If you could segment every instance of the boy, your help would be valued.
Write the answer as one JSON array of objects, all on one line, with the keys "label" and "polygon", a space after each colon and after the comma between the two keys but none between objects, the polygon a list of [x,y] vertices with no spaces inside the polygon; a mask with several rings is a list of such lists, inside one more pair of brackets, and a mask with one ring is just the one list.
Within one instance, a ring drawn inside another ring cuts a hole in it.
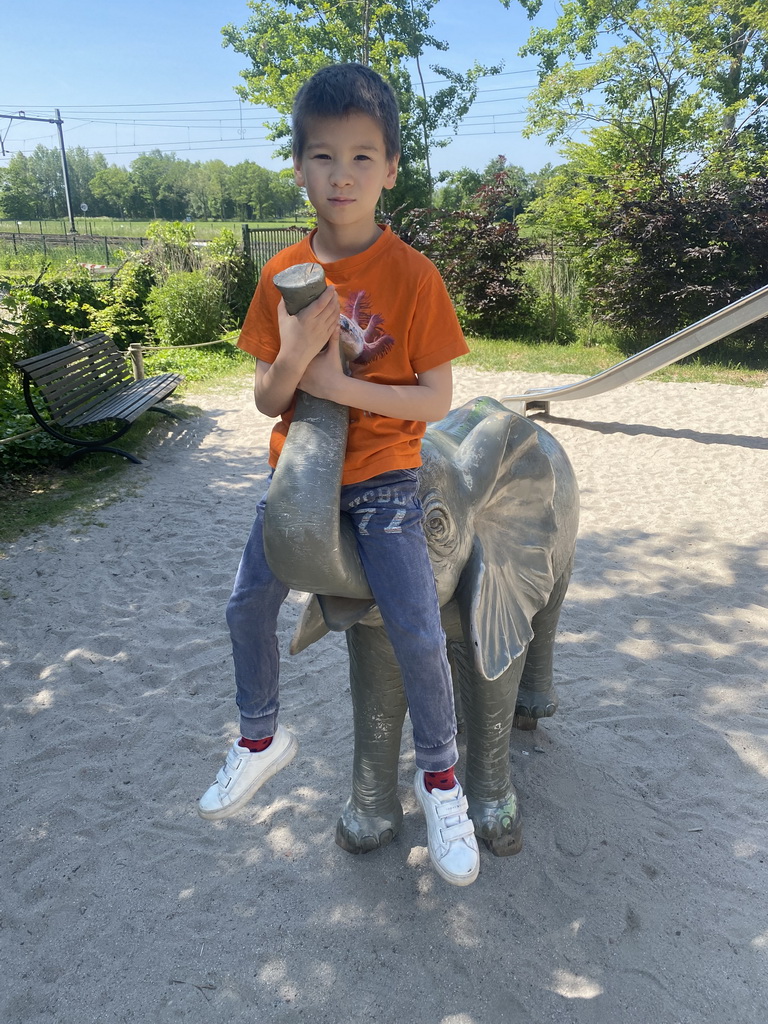
[{"label": "boy", "polygon": [[[292,417],[296,388],[350,408],[350,427],[342,480],[341,511],[353,524],[363,565],[402,672],[413,730],[417,769],[414,789],[427,818],[429,856],[438,873],[451,884],[468,885],[478,876],[479,854],[464,795],[453,773],[457,755],[453,693],[436,591],[417,497],[421,439],[428,421],[439,420],[450,410],[452,392],[451,360],[468,350],[443,283],[433,265],[374,220],[381,191],[395,185],[400,151],[398,110],[393,91],[378,75],[360,64],[343,64],[322,69],[298,91],[293,107],[293,160],[296,183],[305,189],[317,215],[317,228],[308,238],[280,253],[264,266],[238,345],[256,357],[255,400],[260,412],[279,419],[270,441],[270,464],[275,467]],[[226,614],[232,638],[241,732],[216,780],[199,801],[199,813],[210,820],[227,817],[248,802],[264,782],[292,760],[298,747],[295,738],[277,722],[278,692],[277,613],[289,590],[269,571],[262,548],[263,497],[243,556]],[[330,283],[321,297],[296,316],[289,316],[272,279],[281,269],[307,262],[320,262]],[[341,312],[359,325],[364,341],[361,353],[351,364],[352,376],[344,374],[337,345]],[[375,513],[365,506],[376,491]]]}]

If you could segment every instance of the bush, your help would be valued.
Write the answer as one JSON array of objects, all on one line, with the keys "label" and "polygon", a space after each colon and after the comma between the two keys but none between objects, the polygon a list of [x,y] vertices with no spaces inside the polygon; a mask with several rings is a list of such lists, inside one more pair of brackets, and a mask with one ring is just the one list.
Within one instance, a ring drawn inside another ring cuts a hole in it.
[{"label": "bush", "polygon": [[103,295],[84,269],[73,265],[44,280],[43,273],[32,283],[5,282],[3,301],[4,310],[0,330],[0,381],[5,381],[15,374],[12,365],[14,361],[43,353],[67,343],[72,335],[85,336],[92,330],[88,310],[101,310],[104,305]]},{"label": "bush", "polygon": [[198,253],[193,245],[195,229],[192,223],[155,221],[147,226],[147,237],[151,242],[145,253],[159,278],[183,271],[199,269]]},{"label": "bush", "polygon": [[171,274],[164,283],[152,288],[147,301],[147,308],[155,334],[162,343],[173,345],[191,345],[214,341],[221,335],[224,318],[224,288],[218,279],[200,270]]},{"label": "bush", "polygon": [[570,262],[555,252],[542,250],[527,263],[526,278],[533,291],[533,298],[527,308],[517,333],[518,339],[533,343],[571,344],[576,341],[579,324],[582,318],[579,281]]},{"label": "bush", "polygon": [[506,172],[501,172],[492,185],[485,186],[473,197],[471,209],[452,211],[433,209],[412,211],[401,218],[398,231],[407,242],[430,258],[440,271],[463,327],[490,336],[500,337],[515,333],[526,321],[534,300],[533,290],[525,279],[525,264],[531,253],[530,244],[520,238],[516,225],[500,218],[509,203],[510,191],[506,181]]},{"label": "bush", "polygon": [[577,322],[572,307],[564,297],[556,294],[536,294],[531,302],[520,316],[516,335],[519,340],[531,343],[549,343],[565,345],[575,342],[577,338]]},{"label": "bush", "polygon": [[205,242],[199,242],[194,240],[194,224],[154,222],[146,229],[151,242],[148,249],[143,250],[142,257],[153,269],[156,283],[162,284],[170,277],[182,272],[204,271],[216,277],[223,286],[223,302],[227,311],[227,320],[233,325],[242,324],[254,290],[254,268],[249,258],[240,250],[233,232],[225,227],[213,238]]},{"label": "bush", "polygon": [[92,332],[104,332],[121,348],[126,349],[132,343],[144,343],[151,330],[151,322],[146,309],[146,303],[156,279],[153,268],[143,254],[137,253],[129,256],[113,277],[109,289],[103,296],[104,308],[86,307]]},{"label": "bush", "polygon": [[[48,434],[41,431],[9,444],[0,444],[0,481],[6,482],[13,479],[16,474],[45,466],[64,449],[63,445]],[[28,410],[21,391],[11,386],[0,383],[0,438],[8,438],[31,430],[37,425]]]},{"label": "bush", "polygon": [[234,233],[229,228],[225,228],[209,242],[204,251],[204,262],[222,283],[229,324],[234,327],[242,324],[253,296],[255,275],[252,262],[238,246]]},{"label": "bush", "polygon": [[[598,247],[590,292],[607,323],[623,332],[625,351],[657,341],[762,286],[768,279],[768,179],[718,181],[683,178],[669,184],[665,193],[650,199],[634,198],[614,208],[604,222],[605,235]],[[740,333],[736,348],[748,351],[765,344],[768,333],[760,324]],[[718,343],[709,350],[710,355],[732,353],[736,337]]]}]

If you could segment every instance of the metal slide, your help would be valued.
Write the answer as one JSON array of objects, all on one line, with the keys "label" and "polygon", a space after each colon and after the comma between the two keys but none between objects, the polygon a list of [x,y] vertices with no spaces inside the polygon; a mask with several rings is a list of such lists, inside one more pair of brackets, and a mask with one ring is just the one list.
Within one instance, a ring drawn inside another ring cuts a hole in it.
[{"label": "metal slide", "polygon": [[506,396],[500,400],[516,412],[525,413],[529,410],[549,412],[550,401],[577,399],[592,397],[642,378],[715,342],[768,315],[768,284],[646,349],[591,377],[575,383],[547,389],[532,389],[521,395]]}]

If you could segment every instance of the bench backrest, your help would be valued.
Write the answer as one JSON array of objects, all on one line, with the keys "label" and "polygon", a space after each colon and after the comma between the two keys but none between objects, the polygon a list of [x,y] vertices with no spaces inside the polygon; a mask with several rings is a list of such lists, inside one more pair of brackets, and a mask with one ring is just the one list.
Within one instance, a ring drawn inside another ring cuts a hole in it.
[{"label": "bench backrest", "polygon": [[105,334],[98,334],[50,351],[15,363],[38,387],[52,417],[59,420],[76,410],[83,410],[103,399],[106,394],[131,382],[131,378],[125,356]]}]

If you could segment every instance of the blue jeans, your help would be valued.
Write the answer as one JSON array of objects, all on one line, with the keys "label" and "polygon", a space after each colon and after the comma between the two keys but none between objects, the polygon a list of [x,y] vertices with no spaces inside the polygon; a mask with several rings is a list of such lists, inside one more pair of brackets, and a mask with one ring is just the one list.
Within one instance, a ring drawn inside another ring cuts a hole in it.
[{"label": "blue jeans", "polygon": [[[417,766],[428,771],[442,771],[454,765],[458,759],[452,683],[434,578],[422,525],[423,513],[417,497],[418,475],[417,470],[397,470],[341,489],[341,512],[353,525],[364,570],[401,670],[412,725]],[[263,518],[268,490],[258,504],[256,518],[242,557],[226,613],[232,641],[241,734],[249,740],[274,735],[279,707],[279,652],[276,634],[279,609],[290,590],[270,570],[263,551]]]}]

